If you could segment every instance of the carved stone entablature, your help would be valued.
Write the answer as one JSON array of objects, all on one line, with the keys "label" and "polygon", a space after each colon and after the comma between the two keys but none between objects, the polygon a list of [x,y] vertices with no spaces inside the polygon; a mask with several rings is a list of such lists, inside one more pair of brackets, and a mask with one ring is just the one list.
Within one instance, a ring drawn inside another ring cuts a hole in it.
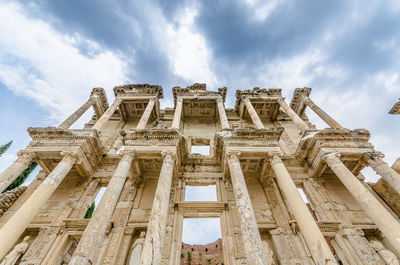
[{"label": "carved stone entablature", "polygon": [[237,148],[246,147],[247,151],[243,151],[245,155],[245,153],[250,151],[251,147],[255,148],[260,147],[262,148],[267,147],[271,147],[275,150],[278,145],[278,142],[284,130],[282,127],[268,127],[270,128],[256,129],[252,128],[242,129],[238,128],[233,130],[231,134],[221,135],[217,138],[217,142],[219,141],[223,144],[223,148],[232,147],[232,148],[239,147]]},{"label": "carved stone entablature", "polygon": [[108,108],[109,106],[106,94],[104,88],[98,87],[92,89],[91,96],[94,99],[99,99],[98,102],[94,102],[93,106],[95,110],[96,116],[96,117],[100,117]]},{"label": "carved stone entablature", "polygon": [[158,98],[163,98],[163,90],[162,86],[157,85],[143,84],[127,84],[129,85],[117,86],[113,88],[113,89],[115,96],[127,97],[144,96],[154,96]]},{"label": "carved stone entablature", "polygon": [[219,88],[218,87],[218,91],[210,91],[206,90],[206,84],[196,83],[194,84],[185,88],[177,87],[173,87],[172,89],[174,100],[174,104],[176,107],[177,98],[180,97],[186,97],[191,98],[191,97],[200,99],[201,97],[210,98],[222,98],[223,101],[225,101],[227,91],[227,87]]},{"label": "carved stone entablature", "polygon": [[358,175],[360,171],[364,166],[363,159],[363,154],[369,152],[373,152],[373,145],[369,142],[370,136],[369,130],[361,129],[352,130],[346,129],[328,128],[320,131],[312,130],[307,130],[304,134],[303,138],[300,142],[295,154],[301,163],[309,172],[310,177],[321,176],[326,168],[326,163],[322,160],[322,156],[328,153],[338,152],[342,161],[354,175]]},{"label": "carved stone entablature", "polygon": [[76,164],[76,168],[81,175],[91,175],[104,154],[104,150],[99,139],[98,132],[95,130],[88,129],[78,130],[69,130],[52,127],[41,128],[28,128],[28,132],[32,138],[32,140],[26,150],[34,152],[41,167],[48,173],[53,169],[62,158],[62,152],[69,151],[77,152],[78,158]]},{"label": "carved stone entablature", "polygon": [[186,150],[185,139],[177,130],[173,129],[142,129],[140,130],[132,129],[129,131],[125,131],[123,130],[119,133],[122,135],[124,144],[126,148],[131,148],[135,150],[139,159],[148,159],[161,158],[161,151],[172,151],[177,153],[177,161],[181,161],[181,157],[184,157]]},{"label": "carved stone entablature", "polygon": [[261,119],[265,119],[276,120],[279,113],[280,105],[279,107],[278,101],[281,97],[281,89],[261,89],[257,87],[252,90],[236,91],[235,111],[238,112],[240,117],[246,119],[250,119],[250,115],[247,108],[245,103],[245,99],[250,101],[254,109],[258,115]]},{"label": "carved stone entablature", "polygon": [[290,107],[300,116],[302,116],[304,114],[305,108],[306,107],[302,100],[303,96],[307,96],[307,98],[310,94],[312,89],[310,88],[305,87],[303,88],[296,88],[293,94],[292,101],[291,99]]}]

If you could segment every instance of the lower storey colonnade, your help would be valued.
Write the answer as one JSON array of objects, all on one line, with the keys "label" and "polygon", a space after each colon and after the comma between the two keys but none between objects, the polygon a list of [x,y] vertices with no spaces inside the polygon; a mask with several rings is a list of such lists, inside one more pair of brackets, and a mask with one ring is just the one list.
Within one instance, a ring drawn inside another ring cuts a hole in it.
[{"label": "lower storey colonnade", "polygon": [[[135,152],[125,150],[120,152],[121,158],[93,215],[86,227],[73,254],[69,264],[98,264],[99,252],[106,237],[111,223],[111,218],[115,210],[126,181],[131,175],[131,170],[135,157]],[[240,151],[228,151],[225,156],[229,172],[234,199],[238,214],[243,245],[244,257],[246,264],[271,264],[273,258],[272,253],[277,250],[277,246],[265,243],[260,231],[259,222],[253,204],[240,162]],[[292,178],[279,155],[272,153],[265,159],[270,165],[277,184],[284,197],[290,212],[293,216],[308,250],[315,264],[337,264],[330,245],[327,241],[306,204],[301,197]],[[140,264],[150,265],[162,263],[163,255],[163,246],[166,239],[171,191],[175,188],[173,183],[176,154],[172,152],[163,152],[161,170],[158,178],[146,231],[143,237],[140,260]],[[0,256],[6,255],[37,214],[40,208],[47,201],[79,159],[79,155],[74,152],[64,152],[62,159],[54,169],[4,225],[0,230]],[[400,224],[377,200],[363,184],[350,172],[340,159],[340,155],[336,153],[324,154],[323,159],[380,230],[396,254],[400,251]],[[274,237],[279,229],[282,234],[279,225],[275,230],[271,229],[269,233]],[[132,191],[135,195],[138,191],[136,185]],[[339,239],[337,243],[332,244],[338,247]]]}]

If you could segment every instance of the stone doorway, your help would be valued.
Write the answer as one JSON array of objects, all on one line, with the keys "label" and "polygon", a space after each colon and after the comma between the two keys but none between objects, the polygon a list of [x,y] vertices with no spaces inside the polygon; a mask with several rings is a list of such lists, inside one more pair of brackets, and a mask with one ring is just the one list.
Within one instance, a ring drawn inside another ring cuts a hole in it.
[{"label": "stone doorway", "polygon": [[224,264],[223,247],[221,235],[221,229],[220,218],[185,218],[183,222],[182,245],[181,243],[180,264],[182,265],[207,264],[217,265]]}]

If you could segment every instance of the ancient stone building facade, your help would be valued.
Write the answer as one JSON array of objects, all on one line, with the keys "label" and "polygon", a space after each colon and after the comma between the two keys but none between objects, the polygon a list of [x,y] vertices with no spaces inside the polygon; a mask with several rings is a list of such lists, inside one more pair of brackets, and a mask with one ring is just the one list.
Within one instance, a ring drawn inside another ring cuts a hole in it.
[{"label": "ancient stone building facade", "polygon": [[[351,130],[344,128],[310,99],[311,88],[296,89],[290,103],[285,102],[280,89],[259,89],[237,91],[234,109],[225,109],[226,87],[209,92],[204,84],[195,84],[185,88],[173,87],[174,108],[160,109],[160,101],[163,97],[163,88],[155,85],[132,84],[114,88],[115,99],[109,106],[103,89],[93,89],[90,98],[58,127],[28,128],[32,141],[19,155],[18,159],[0,175],[0,189],[4,190],[33,160],[43,168],[33,182],[10,203],[0,218],[0,264],[180,264],[181,256],[183,218],[213,217],[220,218],[224,264],[318,264],[397,264],[400,256],[400,230],[399,217],[383,199],[365,182],[359,171],[370,165],[398,194],[400,190],[400,175],[385,162],[369,141],[369,132],[364,129]],[[216,185],[217,202],[185,202],[185,192],[188,185]],[[81,129],[68,129],[92,105],[96,115]],[[319,131],[309,121],[305,111],[307,107],[325,121],[328,128]],[[106,189],[91,219],[84,219],[85,214],[102,186]],[[193,154],[190,146],[209,145],[210,155]],[[299,189],[303,190],[309,200],[308,205],[301,197]]]}]

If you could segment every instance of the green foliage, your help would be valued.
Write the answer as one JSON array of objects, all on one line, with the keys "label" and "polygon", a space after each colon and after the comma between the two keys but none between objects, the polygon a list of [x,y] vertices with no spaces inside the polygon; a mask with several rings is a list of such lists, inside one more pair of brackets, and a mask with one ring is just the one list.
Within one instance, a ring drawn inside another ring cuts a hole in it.
[{"label": "green foliage", "polygon": [[209,265],[211,264],[211,259],[210,257],[207,261]]},{"label": "green foliage", "polygon": [[188,264],[191,265],[192,257],[192,253],[193,252],[189,251],[188,250],[187,255]]},{"label": "green foliage", "polygon": [[37,164],[36,162],[32,162],[28,167],[28,168],[23,171],[7,188],[3,191],[3,193],[9,190],[11,190],[15,188],[20,186],[28,177],[32,171],[36,168]]},{"label": "green foliage", "polygon": [[3,154],[8,150],[12,143],[12,140],[6,144],[0,146],[0,158],[2,154]]},{"label": "green foliage", "polygon": [[181,254],[181,258],[184,258],[185,257],[185,253],[182,252]]},{"label": "green foliage", "polygon": [[93,202],[93,203],[88,209],[84,217],[86,219],[91,219],[92,216],[95,208],[95,202]]}]

